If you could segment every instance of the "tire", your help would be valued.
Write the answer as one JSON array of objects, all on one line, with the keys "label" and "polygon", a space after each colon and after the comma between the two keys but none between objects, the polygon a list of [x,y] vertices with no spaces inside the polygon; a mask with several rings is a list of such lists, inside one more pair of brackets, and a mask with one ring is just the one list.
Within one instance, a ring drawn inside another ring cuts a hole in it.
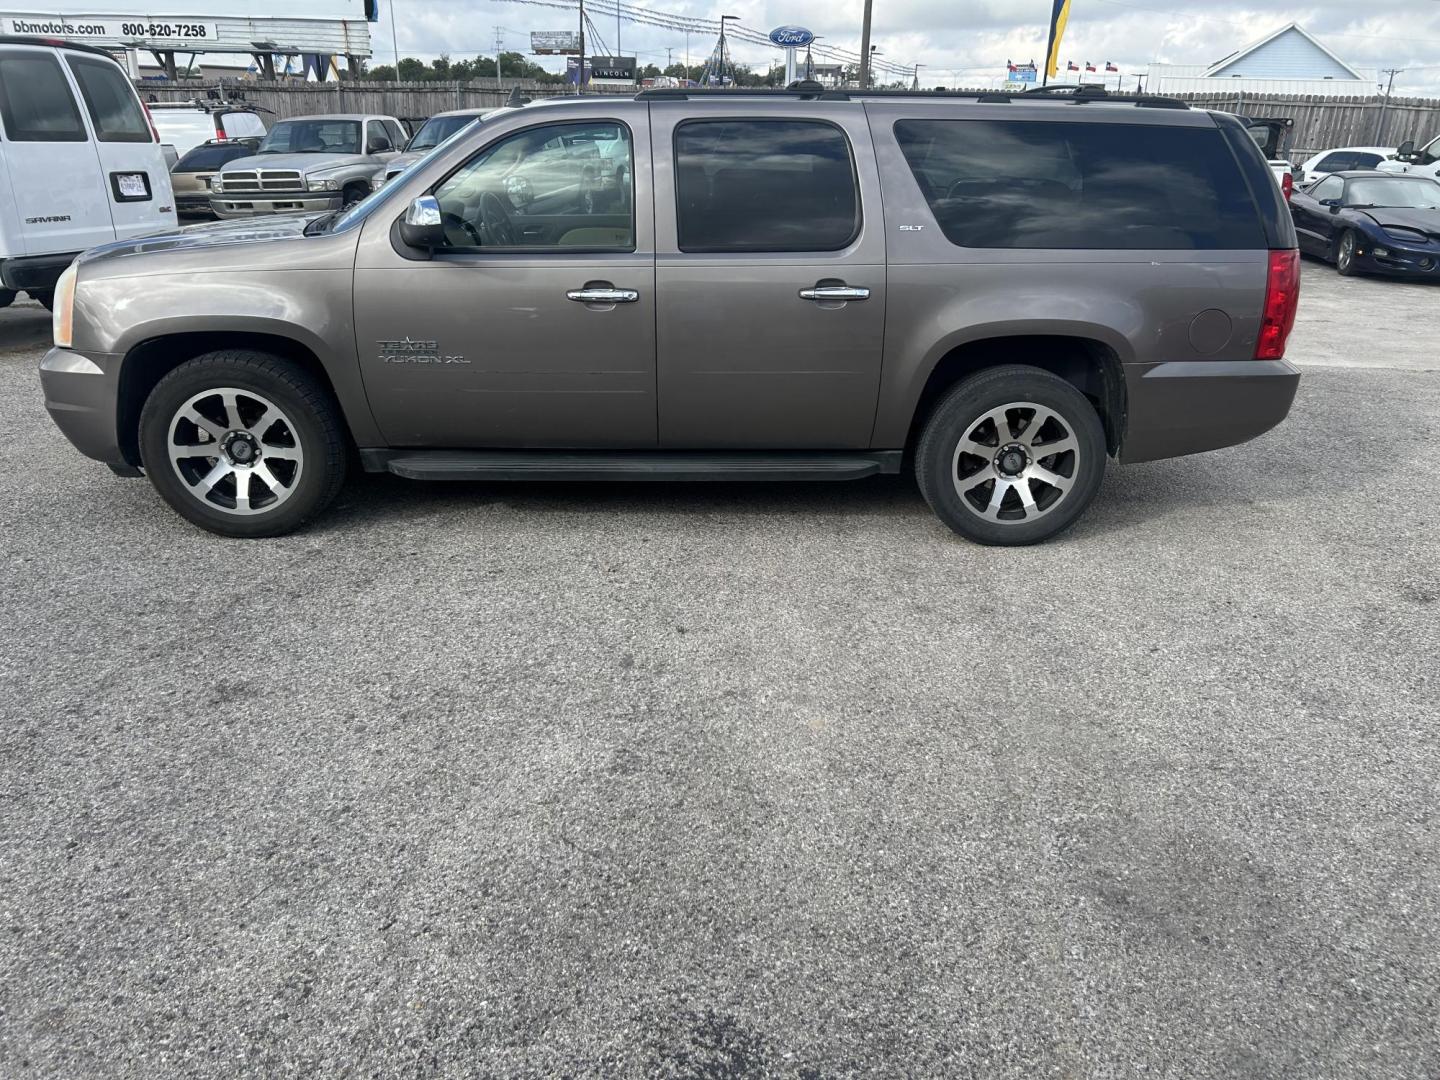
[{"label": "tire", "polygon": [[1104,473],[1107,446],[1100,418],[1090,401],[1067,381],[1040,369],[1017,364],[988,369],[966,378],[943,395],[928,417],[915,454],[917,482],[930,508],[952,531],[979,544],[1018,547],[1046,540],[1075,523],[1098,492]]},{"label": "tire", "polygon": [[17,294],[14,290],[0,289],[0,309],[8,308],[16,298]]},{"label": "tire", "polygon": [[54,289],[48,290],[26,290],[31,299],[39,303],[48,310],[53,310],[54,296]]},{"label": "tire", "polygon": [[[327,507],[341,487],[346,470],[346,443],[336,406],[328,392],[303,370],[275,356],[251,350],[222,350],[187,361],[161,379],[141,409],[139,437],[142,459],[152,484],[169,505],[190,522],[219,535],[240,538],[272,537],[291,532]],[[239,496],[242,482],[246,489],[244,501]]]},{"label": "tire", "polygon": [[[1335,263],[1337,271],[1341,276],[1355,276],[1358,272],[1354,260],[1354,253],[1357,242],[1356,234],[1350,230],[1345,230],[1337,240],[1335,251]],[[1349,253],[1347,257],[1347,243],[1349,247]]]}]

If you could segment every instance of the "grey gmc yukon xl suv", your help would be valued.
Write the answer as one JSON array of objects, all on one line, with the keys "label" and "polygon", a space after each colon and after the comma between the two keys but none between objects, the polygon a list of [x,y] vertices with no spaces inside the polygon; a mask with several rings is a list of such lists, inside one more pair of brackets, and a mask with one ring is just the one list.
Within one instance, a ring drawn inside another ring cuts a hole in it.
[{"label": "grey gmc yukon xl suv", "polygon": [[632,98],[573,98],[503,110],[438,147],[375,196],[343,212],[214,225],[94,248],[67,270],[55,302],[55,346],[40,366],[47,407],[77,448],[123,475],[148,474],[159,494],[192,523],[234,537],[272,536],[297,527],[332,500],[349,465],[425,480],[848,479],[913,467],[922,493],[945,525],[983,544],[1031,544],[1071,525],[1098,491],[1107,456],[1137,462],[1235,445],[1270,429],[1288,413],[1300,375],[1283,357],[1299,286],[1295,233],[1265,160],[1238,120],[1162,99],[1107,95],[901,94],[650,90]]}]

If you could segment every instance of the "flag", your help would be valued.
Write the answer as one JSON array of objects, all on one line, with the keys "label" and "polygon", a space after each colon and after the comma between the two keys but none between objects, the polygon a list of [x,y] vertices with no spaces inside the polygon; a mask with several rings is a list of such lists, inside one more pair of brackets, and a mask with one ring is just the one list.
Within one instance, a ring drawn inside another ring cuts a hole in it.
[{"label": "flag", "polygon": [[1014,72],[1018,70],[1016,65],[1011,61],[1007,59],[1007,70],[1010,72]]},{"label": "flag", "polygon": [[1052,0],[1052,16],[1050,21],[1046,67],[1047,77],[1054,77],[1057,71],[1059,50],[1068,19],[1071,0]]},{"label": "flag", "polygon": [[1096,67],[1092,62],[1086,61],[1084,66],[1084,70],[1088,72],[1096,72]]},{"label": "flag", "polygon": [[1111,62],[1107,61],[1105,63],[1105,71],[1110,72],[1118,72],[1119,68]]},{"label": "flag", "polygon": [[1080,70],[1079,66],[1072,61],[1067,61],[1067,71],[1078,71]]}]

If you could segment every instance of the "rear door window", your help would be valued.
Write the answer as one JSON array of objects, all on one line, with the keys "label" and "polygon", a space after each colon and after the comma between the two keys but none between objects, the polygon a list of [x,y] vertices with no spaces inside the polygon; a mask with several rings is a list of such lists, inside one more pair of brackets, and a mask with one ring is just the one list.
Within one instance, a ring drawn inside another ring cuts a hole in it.
[{"label": "rear door window", "polygon": [[0,114],[7,139],[14,142],[86,142],[88,138],[77,106],[64,73],[56,59],[47,53],[23,51],[0,51]]},{"label": "rear door window", "polygon": [[232,160],[252,154],[253,150],[244,144],[227,146],[207,145],[195,148],[182,156],[172,170],[178,172],[191,172],[215,169]]},{"label": "rear door window", "polygon": [[1316,172],[1334,172],[1347,170],[1355,167],[1354,163],[1355,155],[1348,152],[1337,152],[1326,155],[1315,167]]},{"label": "rear door window", "polygon": [[899,145],[945,237],[958,246],[978,248],[1075,249],[1251,249],[1267,246],[1258,213],[1238,165],[1218,129],[1105,123],[999,120],[900,120],[894,129]]},{"label": "rear door window", "polygon": [[841,250],[853,242],[859,231],[860,209],[855,172],[848,139],[838,127],[820,120],[699,120],[683,122],[674,132],[678,246],[682,252],[793,252]]},{"label": "rear door window", "polygon": [[97,58],[70,56],[67,60],[79,86],[100,142],[155,142],[141,106],[127,77],[116,64]]},{"label": "rear door window", "polygon": [[1358,152],[1354,154],[1354,160],[1350,167],[1353,169],[1370,169],[1374,168],[1384,159],[1382,155],[1365,152]]}]

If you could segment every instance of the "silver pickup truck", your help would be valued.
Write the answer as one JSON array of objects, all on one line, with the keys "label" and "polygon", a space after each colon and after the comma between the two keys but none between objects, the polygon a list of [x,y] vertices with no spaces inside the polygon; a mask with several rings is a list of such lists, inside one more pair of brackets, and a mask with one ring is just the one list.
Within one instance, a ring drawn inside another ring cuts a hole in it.
[{"label": "silver pickup truck", "polygon": [[370,194],[376,173],[398,154],[407,137],[401,122],[391,117],[356,114],[338,114],[294,118],[275,123],[254,155],[230,161],[210,180],[212,211],[222,220],[277,213],[326,211],[351,206]]}]

